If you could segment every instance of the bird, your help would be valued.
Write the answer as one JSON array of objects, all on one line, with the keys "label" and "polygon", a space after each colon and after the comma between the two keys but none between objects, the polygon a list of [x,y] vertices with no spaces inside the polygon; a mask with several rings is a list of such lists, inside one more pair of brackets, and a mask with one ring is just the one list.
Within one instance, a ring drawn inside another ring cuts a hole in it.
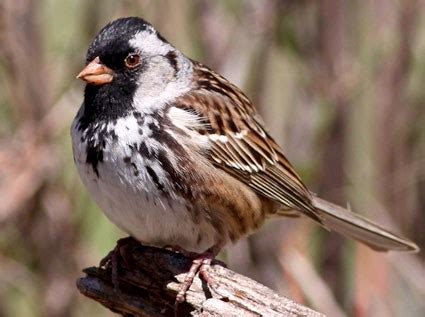
[{"label": "bird", "polygon": [[209,272],[211,262],[225,246],[254,232],[269,218],[292,216],[305,216],[325,228],[358,241],[378,251],[392,250],[416,252],[420,249],[414,242],[393,233],[358,214],[320,198],[308,189],[269,132],[261,117],[248,97],[235,85],[209,67],[186,56],[166,40],[150,23],[139,17],[124,17],[110,22],[100,30],[88,48],[85,66],[77,77],[86,82],[83,102],[72,124],[71,132],[74,161],[81,179],[93,199],[112,222],[139,242],[158,247],[174,246],[176,250],[183,250],[194,255],[192,265],[175,300],[182,303],[197,271],[212,286],[213,282]]}]

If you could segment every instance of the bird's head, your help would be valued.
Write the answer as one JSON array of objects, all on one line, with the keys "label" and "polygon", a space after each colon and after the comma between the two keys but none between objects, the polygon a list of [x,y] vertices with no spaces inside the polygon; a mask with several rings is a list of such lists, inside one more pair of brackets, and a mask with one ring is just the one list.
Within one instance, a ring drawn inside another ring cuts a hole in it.
[{"label": "bird's head", "polygon": [[122,102],[127,99],[129,103],[134,103],[137,94],[139,102],[145,98],[154,98],[160,96],[166,89],[169,84],[179,82],[188,72],[188,59],[170,44],[155,30],[151,24],[140,18],[134,17],[128,17],[115,20],[106,25],[93,40],[88,49],[85,68],[79,73],[77,77],[87,82],[85,94],[87,104],[88,98],[92,106],[100,102],[104,103],[106,99],[113,104],[114,98]]}]

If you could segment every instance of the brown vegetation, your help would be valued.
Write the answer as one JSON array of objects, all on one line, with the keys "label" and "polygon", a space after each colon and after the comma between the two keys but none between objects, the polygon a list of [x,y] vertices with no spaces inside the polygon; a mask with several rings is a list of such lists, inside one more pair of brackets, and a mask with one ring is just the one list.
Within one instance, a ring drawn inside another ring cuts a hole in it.
[{"label": "brown vegetation", "polygon": [[[82,84],[74,79],[83,64],[86,47],[97,30],[108,21],[119,16],[139,15],[151,22],[173,43],[186,54],[215,68],[244,89],[257,105],[270,129],[308,185],[322,196],[343,205],[348,201],[354,210],[363,210],[369,216],[403,233],[424,248],[425,242],[425,61],[425,6],[421,0],[403,1],[235,1],[165,1],[100,1],[2,0],[0,7],[0,316],[106,316],[103,308],[79,295],[74,285],[81,268],[96,264],[122,233],[106,220],[83,189],[73,165],[69,136],[69,125],[82,99]],[[304,220],[286,220],[267,224],[260,232],[230,248],[225,256],[230,269],[256,279],[285,295],[331,316],[421,316],[425,314],[425,271],[423,255],[379,254],[328,233]]]}]

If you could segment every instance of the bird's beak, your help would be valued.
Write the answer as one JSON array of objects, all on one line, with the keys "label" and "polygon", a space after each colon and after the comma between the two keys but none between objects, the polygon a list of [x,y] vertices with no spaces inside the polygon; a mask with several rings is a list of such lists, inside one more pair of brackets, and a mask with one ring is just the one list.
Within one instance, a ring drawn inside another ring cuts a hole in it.
[{"label": "bird's beak", "polygon": [[88,64],[86,66],[77,76],[77,78],[81,79],[92,85],[101,85],[106,84],[112,82],[113,78],[113,71],[100,62],[99,56],[97,57]]}]

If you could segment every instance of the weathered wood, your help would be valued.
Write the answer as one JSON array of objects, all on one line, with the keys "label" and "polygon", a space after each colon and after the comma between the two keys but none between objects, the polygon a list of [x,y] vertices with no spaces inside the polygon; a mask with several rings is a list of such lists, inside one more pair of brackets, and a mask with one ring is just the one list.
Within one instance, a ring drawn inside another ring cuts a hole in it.
[{"label": "weathered wood", "polygon": [[[112,270],[110,264],[105,268],[90,267],[84,270],[86,276],[78,279],[77,286],[81,293],[97,301],[113,311],[126,316],[175,316],[174,302],[177,292],[192,261],[180,254],[167,250],[133,244],[127,247],[125,253],[125,259],[119,261],[118,288],[114,288],[112,281]],[[211,268],[211,275],[219,284],[213,291],[197,276],[186,297],[186,302],[179,305],[177,316],[323,316],[323,315],[284,297],[278,295],[270,289],[246,277],[236,273],[222,266],[219,262],[214,262]]]}]

